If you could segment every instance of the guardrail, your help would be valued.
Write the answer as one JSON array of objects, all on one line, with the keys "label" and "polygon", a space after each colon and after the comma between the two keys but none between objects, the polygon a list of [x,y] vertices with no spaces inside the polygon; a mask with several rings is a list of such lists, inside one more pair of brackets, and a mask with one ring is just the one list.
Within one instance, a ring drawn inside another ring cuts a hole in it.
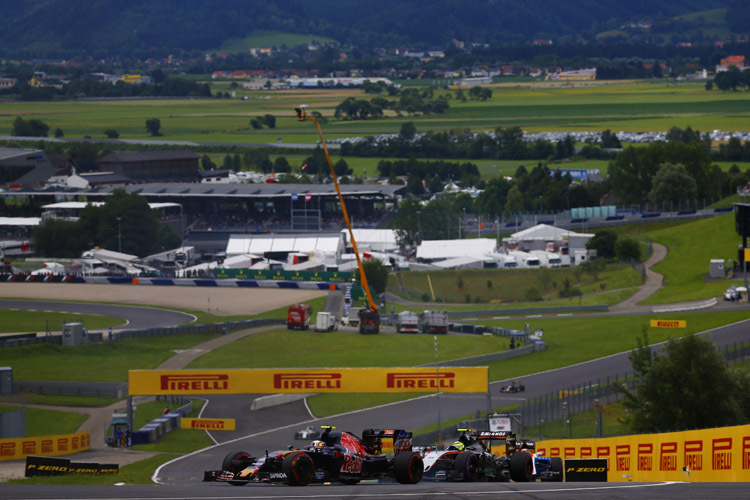
[{"label": "guardrail", "polygon": [[569,306],[532,307],[505,309],[469,310],[463,311],[448,311],[449,318],[471,318],[483,316],[507,316],[513,314],[522,314],[526,315],[537,314],[564,313],[587,312],[608,312],[609,306],[605,304],[594,304],[592,305]]},{"label": "guardrail", "polygon": [[27,392],[37,394],[68,396],[95,397],[117,399],[122,399],[126,393],[126,384],[122,383],[73,383],[53,381],[37,381],[13,380],[13,392]]},{"label": "guardrail", "polygon": [[[245,320],[193,325],[187,325],[142,329],[114,331],[106,341],[112,341],[124,338],[134,338],[164,336],[194,333],[210,334],[215,333],[227,334],[229,331],[271,324],[285,324],[285,319],[254,319],[252,320]],[[24,338],[15,338],[7,340],[0,338],[0,348],[47,343],[62,345],[62,335],[30,336],[35,334],[24,334]],[[87,332],[87,343],[101,342],[105,341],[103,332]]]}]

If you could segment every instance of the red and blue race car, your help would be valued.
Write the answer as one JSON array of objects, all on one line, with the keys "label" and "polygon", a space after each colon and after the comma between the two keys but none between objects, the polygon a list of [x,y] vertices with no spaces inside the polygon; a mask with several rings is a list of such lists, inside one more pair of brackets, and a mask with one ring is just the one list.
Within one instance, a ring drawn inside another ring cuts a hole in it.
[{"label": "red and blue race car", "polygon": [[278,451],[256,458],[245,452],[233,452],[225,457],[220,471],[205,471],[203,480],[227,482],[232,485],[242,485],[254,482],[280,482],[292,485],[302,486],[314,482],[338,481],[347,484],[355,484],[364,479],[394,478],[401,484],[416,484],[421,480],[424,472],[424,464],[420,454],[412,450],[412,433],[401,430],[365,429],[361,438],[349,432],[336,432],[334,427],[325,426],[320,438],[304,448]]}]

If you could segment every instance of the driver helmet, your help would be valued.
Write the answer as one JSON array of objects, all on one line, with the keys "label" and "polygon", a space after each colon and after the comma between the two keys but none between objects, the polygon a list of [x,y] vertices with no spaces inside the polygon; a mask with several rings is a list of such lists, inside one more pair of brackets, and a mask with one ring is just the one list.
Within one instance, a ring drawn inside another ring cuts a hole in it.
[{"label": "driver helmet", "polygon": [[316,440],[312,441],[310,446],[316,450],[314,451],[319,451],[324,449],[326,446],[324,442],[320,440]]},{"label": "driver helmet", "polygon": [[456,440],[450,447],[450,449],[454,450],[463,451],[465,447],[464,443],[459,440]]}]

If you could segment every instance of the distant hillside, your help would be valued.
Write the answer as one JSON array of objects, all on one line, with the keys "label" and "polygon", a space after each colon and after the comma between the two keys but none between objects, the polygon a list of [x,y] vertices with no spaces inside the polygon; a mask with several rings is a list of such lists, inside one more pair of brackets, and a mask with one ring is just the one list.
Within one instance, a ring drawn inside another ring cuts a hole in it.
[{"label": "distant hillside", "polygon": [[446,45],[453,39],[471,43],[487,43],[491,44],[526,43],[536,38],[595,39],[596,33],[619,28],[623,24],[646,19],[665,19],[711,9],[730,8],[730,26],[738,26],[747,31],[749,10],[745,2],[734,0],[528,0],[522,3],[515,0],[434,0],[428,1],[404,0],[180,0],[16,0],[0,3],[0,18],[4,27],[0,31],[0,52],[26,51],[32,54],[51,54],[57,51],[86,51],[91,54],[102,48],[110,53],[129,55],[135,50],[146,51],[157,49],[209,50],[221,48],[230,40],[241,40],[259,31],[268,31],[325,37],[364,48],[380,47]]}]

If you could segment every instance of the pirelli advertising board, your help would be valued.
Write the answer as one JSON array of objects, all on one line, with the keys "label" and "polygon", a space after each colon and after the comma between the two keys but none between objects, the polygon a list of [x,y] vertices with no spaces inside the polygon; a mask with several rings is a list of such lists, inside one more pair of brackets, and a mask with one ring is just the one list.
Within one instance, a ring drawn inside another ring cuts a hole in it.
[{"label": "pirelli advertising board", "polygon": [[436,391],[455,393],[484,393],[488,391],[488,367],[442,367],[438,369],[432,368],[334,368],[300,369],[158,370],[129,370],[129,395],[247,394],[310,393],[427,393]]},{"label": "pirelli advertising board", "polygon": [[537,450],[547,456],[568,458],[603,458],[607,460],[608,482],[645,482],[676,481],[711,482],[750,482],[750,425],[669,433],[623,436],[611,438],[537,441]]},{"label": "pirelli advertising board", "polygon": [[89,449],[90,445],[89,436],[89,431],[71,434],[18,438],[0,439],[0,460],[17,460],[25,458],[30,455],[35,456],[49,456],[66,455],[81,452]]},{"label": "pirelli advertising board", "polygon": [[180,418],[180,428],[187,429],[192,429],[216,431],[235,431],[235,419],[202,418]]},{"label": "pirelli advertising board", "polygon": [[686,320],[650,320],[650,326],[653,328],[686,328]]}]

